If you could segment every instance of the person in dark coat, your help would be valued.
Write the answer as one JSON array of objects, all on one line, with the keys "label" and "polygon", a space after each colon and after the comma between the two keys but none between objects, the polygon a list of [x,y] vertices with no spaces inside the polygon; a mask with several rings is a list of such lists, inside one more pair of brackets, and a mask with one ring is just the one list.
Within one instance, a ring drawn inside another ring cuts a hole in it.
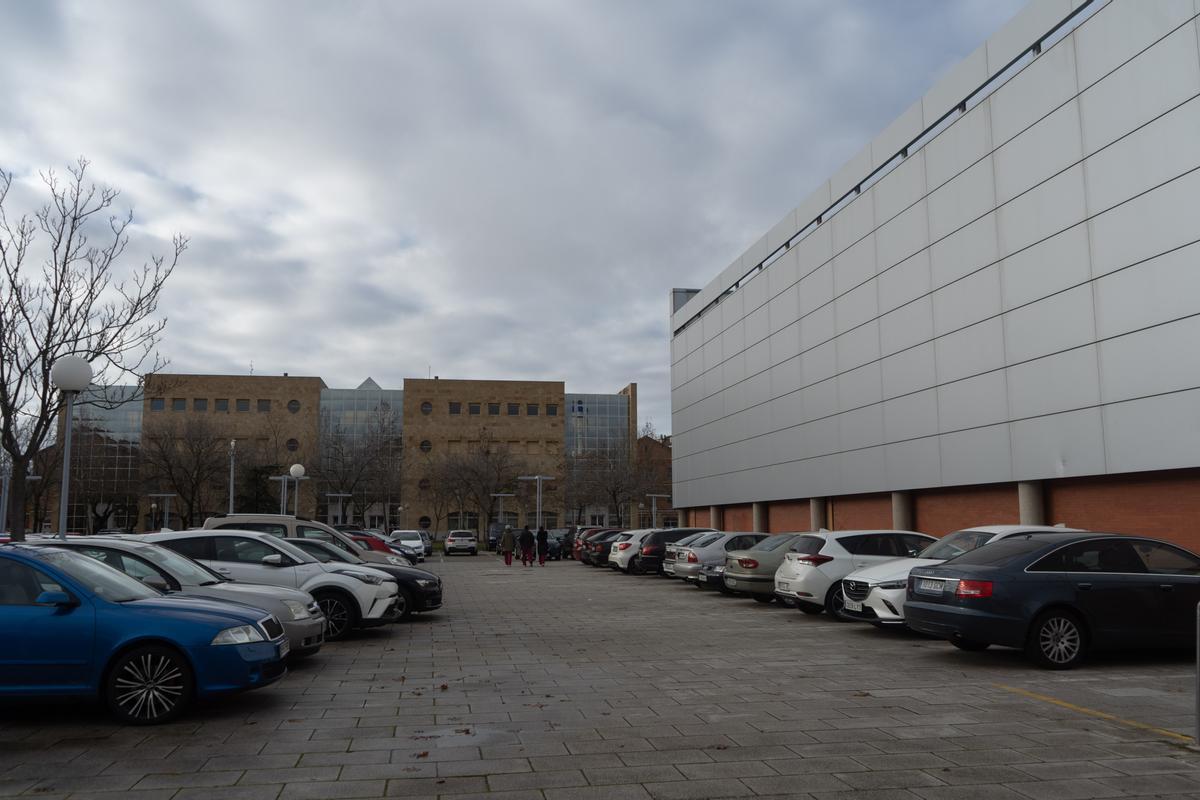
[{"label": "person in dark coat", "polygon": [[519,535],[519,546],[521,550],[522,558],[522,562],[524,566],[532,566],[534,561],[534,550],[535,538],[528,525],[526,525]]},{"label": "person in dark coat", "polygon": [[539,527],[537,534],[537,547],[539,564],[544,567],[546,562],[548,550],[548,531],[543,527]]}]

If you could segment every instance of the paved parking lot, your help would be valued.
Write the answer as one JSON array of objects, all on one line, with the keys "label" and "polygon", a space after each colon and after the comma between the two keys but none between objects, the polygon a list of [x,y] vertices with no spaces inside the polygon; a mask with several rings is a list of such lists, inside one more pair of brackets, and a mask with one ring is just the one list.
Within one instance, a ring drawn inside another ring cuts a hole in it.
[{"label": "paved parking lot", "polygon": [[487,554],[428,564],[447,579],[447,610],[330,646],[272,688],[220,702],[171,726],[125,729],[111,724],[101,710],[72,704],[0,705],[0,796],[198,800],[474,796],[522,800],[598,800],[750,797],[825,798],[999,798],[1200,797],[1200,760],[1180,734],[1192,727],[1191,663],[1185,656],[1107,657],[1071,674],[1034,670],[1015,652],[960,653],[947,645],[709,593],[654,577],[627,577],[562,561],[543,568],[507,567]]}]

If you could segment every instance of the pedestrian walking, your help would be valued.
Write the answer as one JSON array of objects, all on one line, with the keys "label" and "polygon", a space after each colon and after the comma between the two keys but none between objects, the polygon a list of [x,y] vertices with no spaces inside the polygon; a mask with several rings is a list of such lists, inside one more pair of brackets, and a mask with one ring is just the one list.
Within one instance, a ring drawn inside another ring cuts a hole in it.
[{"label": "pedestrian walking", "polygon": [[503,554],[506,566],[511,566],[513,559],[513,554],[516,543],[516,538],[512,530],[511,526],[506,525],[500,538],[499,543],[499,551]]},{"label": "pedestrian walking", "polygon": [[548,531],[543,527],[539,527],[537,534],[537,547],[539,564],[544,567],[546,562],[548,549]]},{"label": "pedestrian walking", "polygon": [[519,535],[518,543],[521,551],[522,562],[524,566],[532,566],[534,561],[534,554],[533,550],[535,541],[534,535],[527,524]]}]

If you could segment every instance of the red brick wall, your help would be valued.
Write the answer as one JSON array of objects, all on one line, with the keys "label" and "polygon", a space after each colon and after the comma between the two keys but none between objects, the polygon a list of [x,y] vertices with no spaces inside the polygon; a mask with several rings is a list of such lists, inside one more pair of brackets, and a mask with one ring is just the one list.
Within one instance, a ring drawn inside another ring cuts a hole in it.
[{"label": "red brick wall", "polygon": [[1172,541],[1200,553],[1200,470],[1172,470],[1167,471],[1048,481],[1044,485],[1047,522],[1095,530],[1139,534]]},{"label": "red brick wall", "polygon": [[890,494],[870,494],[864,495],[841,496],[830,498],[827,521],[830,530],[885,529],[892,528],[891,498]]},{"label": "red brick wall", "polygon": [[767,509],[767,532],[774,533],[784,532],[807,531],[810,527],[810,508],[808,500],[785,501],[771,502]]},{"label": "red brick wall", "polygon": [[722,510],[723,524],[722,529],[729,531],[753,531],[753,514],[751,505],[745,505],[737,505],[725,506]]},{"label": "red brick wall", "polygon": [[1019,520],[1018,493],[1015,484],[997,484],[971,487],[957,487],[913,492],[914,529],[932,535],[941,536],[953,531],[974,526],[992,524],[1017,524]]}]

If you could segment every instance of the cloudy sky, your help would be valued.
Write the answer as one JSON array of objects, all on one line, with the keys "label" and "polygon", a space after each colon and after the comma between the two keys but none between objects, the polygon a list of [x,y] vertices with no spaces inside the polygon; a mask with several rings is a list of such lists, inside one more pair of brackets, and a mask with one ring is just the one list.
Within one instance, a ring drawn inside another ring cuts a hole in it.
[{"label": "cloudy sky", "polygon": [[701,287],[1018,9],[1024,0],[439,0],[435,2],[160,2],[7,0],[0,60],[0,165],[32,184],[40,170],[87,156],[96,177],[120,189],[137,216],[136,246],[161,250],[175,231],[190,236],[191,246],[165,293],[162,309],[170,319],[161,352],[178,372],[319,374],[331,387],[352,387],[369,375],[390,388],[408,377],[566,379],[568,391],[609,392],[638,381],[642,418],[669,432],[668,290],[676,286]]}]

